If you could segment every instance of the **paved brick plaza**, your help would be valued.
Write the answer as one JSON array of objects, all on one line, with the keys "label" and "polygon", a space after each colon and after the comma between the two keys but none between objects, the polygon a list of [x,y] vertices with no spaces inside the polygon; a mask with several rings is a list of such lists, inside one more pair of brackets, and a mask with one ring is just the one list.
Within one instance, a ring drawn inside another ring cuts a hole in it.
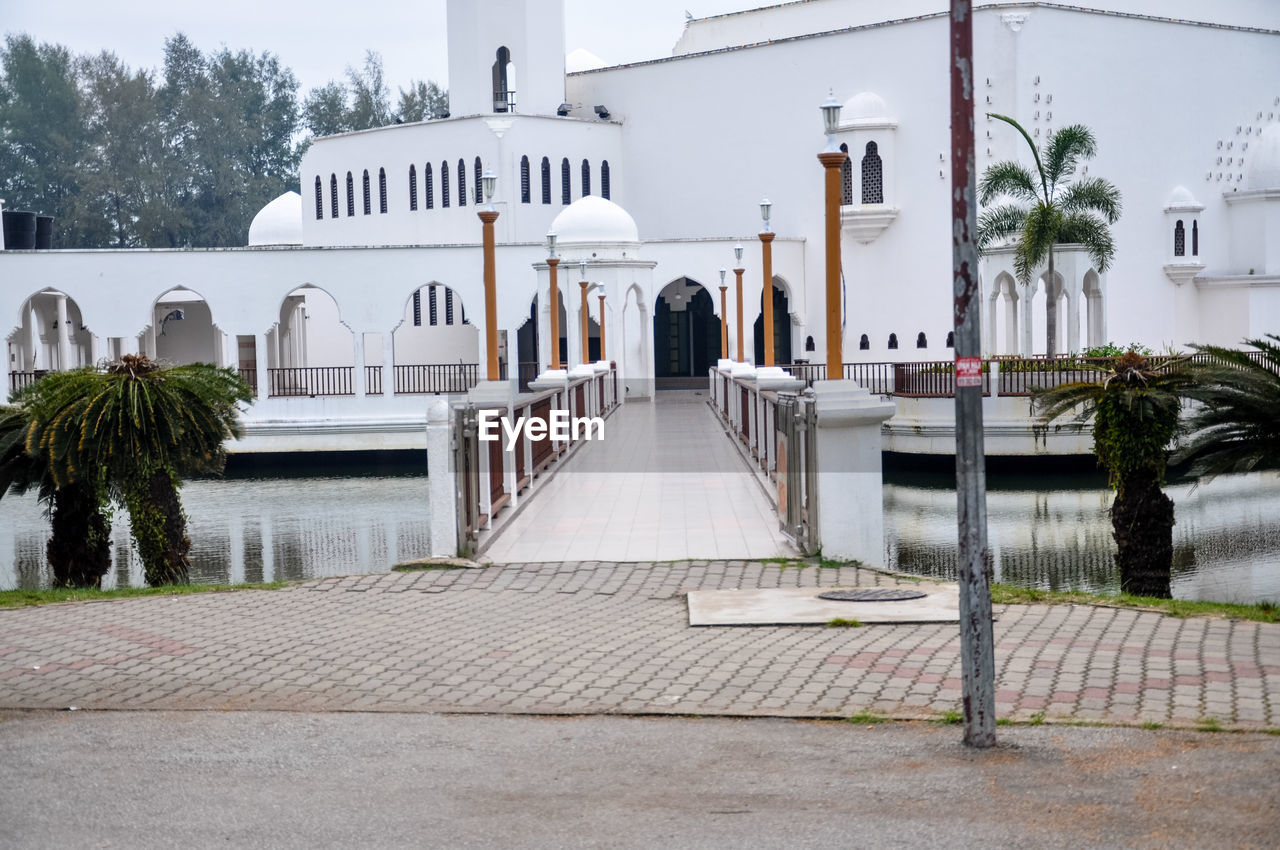
[{"label": "paved brick plaza", "polygon": [[[896,578],[862,568],[825,569],[739,561],[665,564],[552,563],[362,576],[311,582],[287,589],[67,604],[0,612],[0,708],[375,710],[457,712],[724,714],[838,718],[866,709],[899,718],[931,716],[958,707],[960,683],[957,626],[771,627],[690,628],[683,593],[698,589],[895,584]],[[997,707],[1002,716],[1027,719],[1042,711],[1047,718],[1193,726],[1210,716],[1229,728],[1280,727],[1280,625],[1209,619],[1188,619],[1094,606],[996,606]]]}]

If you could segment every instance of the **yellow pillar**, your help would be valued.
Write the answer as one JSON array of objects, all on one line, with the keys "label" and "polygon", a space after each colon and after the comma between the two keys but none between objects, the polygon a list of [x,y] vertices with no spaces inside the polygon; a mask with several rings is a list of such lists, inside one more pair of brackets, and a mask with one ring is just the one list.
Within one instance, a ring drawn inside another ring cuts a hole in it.
[{"label": "yellow pillar", "polygon": [[764,363],[756,365],[774,366],[774,326],[772,296],[772,269],[771,246],[775,233],[766,231],[759,234],[762,246],[763,284],[762,297],[763,313]]},{"label": "yellow pillar", "polygon": [[605,294],[598,295],[599,301],[599,318],[600,340],[600,361],[607,361],[606,347],[605,314]]},{"label": "yellow pillar", "polygon": [[841,264],[840,232],[841,226],[840,215],[841,169],[848,154],[839,151],[819,153],[818,157],[824,168],[825,186],[826,320],[827,379],[837,380],[843,377],[841,302],[840,282]]},{"label": "yellow pillar", "polygon": [[551,369],[556,370],[561,369],[559,346],[559,298],[557,276],[558,258],[549,258],[548,262],[550,277],[550,299],[551,305],[550,324],[551,346]]},{"label": "yellow pillar", "polygon": [[735,267],[734,271],[736,279],[737,321],[737,362],[744,362],[744,333],[743,310],[743,276],[745,269]]},{"label": "yellow pillar", "polygon": [[588,364],[589,348],[589,307],[587,297],[588,281],[584,280],[580,282],[581,292],[581,364]]},{"label": "yellow pillar", "polygon": [[496,211],[487,210],[477,213],[483,224],[483,252],[485,305],[486,317],[485,322],[487,357],[487,380],[492,381],[500,381],[500,373],[498,355],[497,307],[494,232],[494,223],[500,214]]}]

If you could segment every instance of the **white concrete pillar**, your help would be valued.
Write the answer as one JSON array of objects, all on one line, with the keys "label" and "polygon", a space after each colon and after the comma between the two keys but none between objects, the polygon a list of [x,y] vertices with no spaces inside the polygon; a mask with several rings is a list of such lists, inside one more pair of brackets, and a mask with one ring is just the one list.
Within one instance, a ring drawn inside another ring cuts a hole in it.
[{"label": "white concrete pillar", "polygon": [[269,366],[268,347],[270,343],[270,333],[255,334],[256,391],[257,399],[261,401],[267,399],[269,395]]},{"label": "white concrete pillar", "polygon": [[872,566],[884,566],[883,485],[881,461],[881,424],[894,415],[896,404],[872,395],[854,381],[817,381],[813,386],[817,418],[815,467],[817,471],[817,530],[824,557],[842,560],[857,560]]},{"label": "white concrete pillar", "polygon": [[57,317],[57,327],[56,342],[58,361],[57,367],[61,372],[74,368],[71,362],[71,351],[68,321],[67,298],[66,294],[58,294],[56,299]]},{"label": "white concrete pillar", "polygon": [[443,398],[435,397],[428,403],[426,433],[428,477],[428,498],[427,515],[429,523],[428,555],[432,557],[455,557],[459,554],[457,545],[458,513],[457,491],[460,485],[451,460],[451,433],[453,418],[449,403]]},{"label": "white concrete pillar", "polygon": [[366,384],[365,353],[364,336],[363,332],[353,332],[352,336],[354,357],[353,362],[353,389],[357,398],[364,398],[367,394],[368,388]]},{"label": "white concrete pillar", "polygon": [[1029,357],[1033,355],[1033,299],[1034,293],[1038,282],[1034,280],[1031,284],[1021,288],[1021,294],[1017,304],[1018,319],[1017,328],[1020,342],[1018,348],[1019,353],[1024,357]]},{"label": "white concrete pillar", "polygon": [[383,351],[382,363],[383,375],[383,396],[390,396],[394,394],[395,388],[394,355],[394,331],[386,331],[381,334]]}]

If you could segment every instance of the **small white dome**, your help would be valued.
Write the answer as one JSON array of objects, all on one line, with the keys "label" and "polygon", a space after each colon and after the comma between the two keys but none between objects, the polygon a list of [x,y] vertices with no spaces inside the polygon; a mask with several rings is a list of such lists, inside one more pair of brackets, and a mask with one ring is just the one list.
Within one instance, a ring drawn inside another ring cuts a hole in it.
[{"label": "small white dome", "polygon": [[1171,192],[1164,207],[1167,211],[1202,210],[1204,206],[1199,203],[1191,192],[1183,186],[1178,185]]},{"label": "small white dome", "polygon": [[841,123],[861,121],[883,121],[889,119],[889,113],[886,105],[882,98],[873,92],[861,92],[845,102],[840,117]]},{"label": "small white dome", "polygon": [[262,208],[254,218],[249,229],[248,242],[249,247],[284,245],[299,245],[303,244],[302,233],[302,199],[299,193],[291,191],[281,195]]},{"label": "small white dome", "polygon": [[556,233],[559,245],[582,245],[635,244],[640,242],[635,221],[622,207],[604,198],[588,195],[573,203],[556,216],[550,229]]},{"label": "small white dome", "polygon": [[1248,153],[1248,163],[1245,174],[1246,190],[1280,189],[1280,124],[1273,123],[1264,129],[1253,142]]}]

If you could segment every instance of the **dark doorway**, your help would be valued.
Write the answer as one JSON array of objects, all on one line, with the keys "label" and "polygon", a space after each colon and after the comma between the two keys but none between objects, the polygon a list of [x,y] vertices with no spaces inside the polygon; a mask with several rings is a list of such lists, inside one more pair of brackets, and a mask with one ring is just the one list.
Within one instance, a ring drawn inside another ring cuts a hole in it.
[{"label": "dark doorway", "polygon": [[655,303],[654,337],[655,378],[704,378],[719,356],[720,344],[720,323],[714,312],[714,307],[710,294],[697,282],[687,278],[682,278],[665,287]]},{"label": "dark doorway", "polygon": [[[774,284],[772,288],[773,292],[774,354],[775,365],[784,365],[793,363],[791,329],[788,299],[783,290]],[[761,312],[757,317],[754,324],[754,348],[755,362],[758,366],[764,363],[763,311],[763,297],[760,308]]]},{"label": "dark doorway", "polygon": [[521,391],[526,391],[530,380],[534,379],[540,373],[538,358],[538,307],[539,299],[536,295],[532,302],[528,320],[517,330],[517,354],[519,385]]}]

